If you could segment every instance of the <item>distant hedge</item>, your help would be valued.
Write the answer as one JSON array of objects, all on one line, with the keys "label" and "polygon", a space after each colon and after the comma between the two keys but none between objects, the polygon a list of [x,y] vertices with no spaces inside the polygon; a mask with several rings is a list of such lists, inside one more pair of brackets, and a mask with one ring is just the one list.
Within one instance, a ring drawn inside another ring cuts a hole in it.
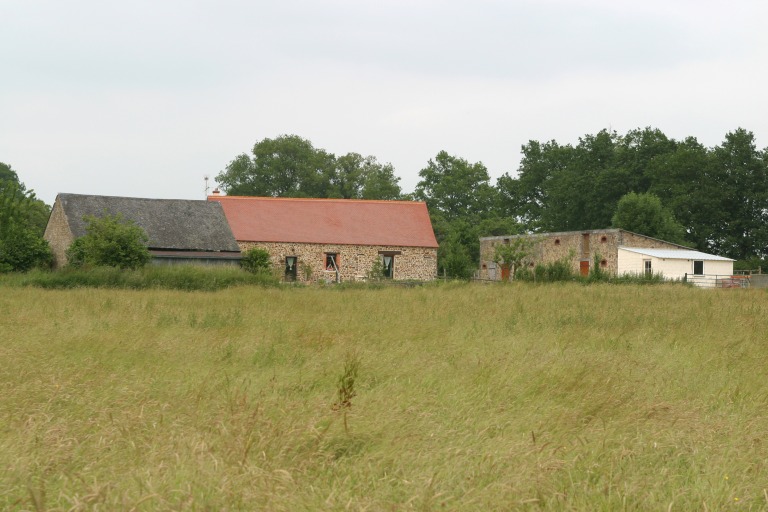
[{"label": "distant hedge", "polygon": [[166,266],[149,266],[135,270],[123,270],[113,267],[92,267],[68,268],[58,271],[48,271],[34,270],[24,274],[7,275],[0,282],[9,286],[29,286],[50,289],[64,289],[81,287],[135,289],[161,289],[213,291],[239,285],[275,286],[279,285],[279,280],[270,274],[259,273],[253,274],[236,267],[229,268],[188,265]]}]

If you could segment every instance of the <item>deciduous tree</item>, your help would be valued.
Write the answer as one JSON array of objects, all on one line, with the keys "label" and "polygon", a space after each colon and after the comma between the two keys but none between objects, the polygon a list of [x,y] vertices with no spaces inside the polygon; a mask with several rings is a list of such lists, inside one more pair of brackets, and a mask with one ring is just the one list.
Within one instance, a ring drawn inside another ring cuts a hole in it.
[{"label": "deciduous tree", "polygon": [[51,252],[47,242],[42,238],[49,212],[47,205],[36,198],[33,191],[29,192],[9,165],[0,163],[0,272],[25,271],[37,266],[47,266],[51,260]]},{"label": "deciduous tree", "polygon": [[619,200],[616,211],[612,219],[613,227],[619,228],[670,242],[682,244],[684,240],[685,229],[674,218],[670,211],[664,207],[658,197],[650,193],[638,194],[630,192]]}]

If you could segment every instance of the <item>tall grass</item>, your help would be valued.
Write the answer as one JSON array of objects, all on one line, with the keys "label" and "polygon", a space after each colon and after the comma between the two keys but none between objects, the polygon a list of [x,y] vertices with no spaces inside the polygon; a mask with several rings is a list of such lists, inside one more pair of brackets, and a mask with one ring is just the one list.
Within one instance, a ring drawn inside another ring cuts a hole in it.
[{"label": "tall grass", "polygon": [[275,286],[279,284],[278,278],[267,272],[249,273],[237,267],[210,267],[195,265],[158,266],[150,265],[143,268],[134,270],[111,267],[66,268],[58,271],[35,270],[21,274],[0,276],[0,285],[13,286],[30,286],[49,289],[62,289],[86,287],[99,288],[148,289],[154,288],[193,291],[201,290],[205,291],[220,290],[231,286],[246,285]]},{"label": "tall grass", "polygon": [[636,287],[563,283],[544,286],[521,284],[478,286],[459,284],[402,289],[234,288],[209,294],[162,290],[47,290],[5,287],[0,295],[0,480],[0,510],[693,510],[768,510],[768,382],[765,378],[768,296],[761,290],[704,290],[675,286]]}]

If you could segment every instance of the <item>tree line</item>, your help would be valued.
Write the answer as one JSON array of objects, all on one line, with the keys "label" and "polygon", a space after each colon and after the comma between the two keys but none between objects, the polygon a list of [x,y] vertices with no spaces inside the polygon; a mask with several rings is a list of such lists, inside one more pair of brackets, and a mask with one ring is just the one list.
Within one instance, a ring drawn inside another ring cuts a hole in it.
[{"label": "tree line", "polygon": [[757,265],[768,257],[768,149],[758,150],[753,133],[740,128],[726,134],[724,143],[709,149],[690,136],[678,142],[655,128],[634,129],[623,135],[607,130],[579,138],[576,144],[530,141],[522,147],[522,160],[516,173],[505,173],[493,184],[483,162],[473,163],[441,150],[419,173],[420,180],[412,193],[403,193],[391,165],[352,152],[339,158],[313,146],[311,142],[295,135],[285,135],[256,142],[251,153],[239,155],[216,178],[227,194],[285,197],[322,197],[425,200],[440,247],[438,255],[439,273],[456,277],[469,277],[478,266],[480,236],[596,229],[621,228]]},{"label": "tree line", "polygon": [[[413,192],[403,193],[392,165],[354,152],[337,156],[296,135],[282,135],[257,141],[250,152],[236,156],[215,178],[226,194],[237,195],[426,201],[439,245],[438,273],[454,277],[470,277],[479,263],[479,237],[529,233],[597,229],[617,227],[739,260],[746,266],[764,265],[768,259],[768,149],[757,149],[753,133],[740,128],[728,133],[721,144],[709,149],[692,137],[676,141],[655,128],[634,129],[623,135],[607,130],[579,138],[576,144],[530,141],[522,147],[522,160],[516,173],[505,173],[493,183],[485,166],[442,151],[428,161]],[[50,208],[29,192],[9,165],[0,164],[0,271],[23,270],[46,260],[45,246],[39,244]]]}]

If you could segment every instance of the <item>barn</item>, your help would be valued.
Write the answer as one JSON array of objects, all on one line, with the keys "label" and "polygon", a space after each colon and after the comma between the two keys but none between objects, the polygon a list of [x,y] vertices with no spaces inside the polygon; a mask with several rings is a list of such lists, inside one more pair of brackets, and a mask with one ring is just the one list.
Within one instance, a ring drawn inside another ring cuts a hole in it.
[{"label": "barn", "polygon": [[723,257],[692,250],[660,249],[653,249],[630,247],[618,247],[618,274],[660,274],[667,279],[685,280],[698,286],[707,287],[713,286],[718,287],[735,285],[738,278],[733,276],[733,259]]},{"label": "barn", "polygon": [[479,278],[489,280],[506,280],[515,271],[496,259],[496,248],[502,245],[516,244],[524,240],[527,253],[523,264],[533,267],[540,264],[548,264],[558,261],[567,261],[575,274],[587,275],[598,265],[601,271],[614,275],[654,273],[663,275],[667,279],[687,279],[695,284],[715,286],[727,282],[733,273],[733,260],[692,250],[688,247],[620,229],[593,230],[488,237],[480,238],[480,260]]},{"label": "barn", "polygon": [[287,281],[315,282],[320,281],[362,281],[374,276],[398,280],[433,280],[437,273],[437,244],[425,202],[403,201],[260,197],[225,196],[215,193],[208,198],[210,202],[221,206],[242,252],[255,248],[264,249],[269,253],[273,267]]},{"label": "barn", "polygon": [[499,280],[508,278],[510,272],[515,271],[495,261],[496,246],[512,244],[524,240],[528,246],[526,264],[532,266],[552,263],[556,261],[568,261],[574,273],[586,275],[598,264],[602,271],[614,275],[618,275],[618,247],[634,247],[684,250],[688,247],[620,229],[601,229],[579,231],[542,233],[523,235],[484,237],[480,239],[480,268],[479,273],[480,279]]},{"label": "barn", "polygon": [[67,264],[66,251],[75,239],[86,234],[88,216],[98,217],[106,215],[121,215],[124,219],[132,221],[146,231],[149,239],[148,247],[154,264],[192,263],[222,265],[237,265],[241,258],[240,250],[219,204],[200,200],[155,199],[61,193],[56,197],[44,236],[51,246],[54,257],[54,267],[59,268]]}]

